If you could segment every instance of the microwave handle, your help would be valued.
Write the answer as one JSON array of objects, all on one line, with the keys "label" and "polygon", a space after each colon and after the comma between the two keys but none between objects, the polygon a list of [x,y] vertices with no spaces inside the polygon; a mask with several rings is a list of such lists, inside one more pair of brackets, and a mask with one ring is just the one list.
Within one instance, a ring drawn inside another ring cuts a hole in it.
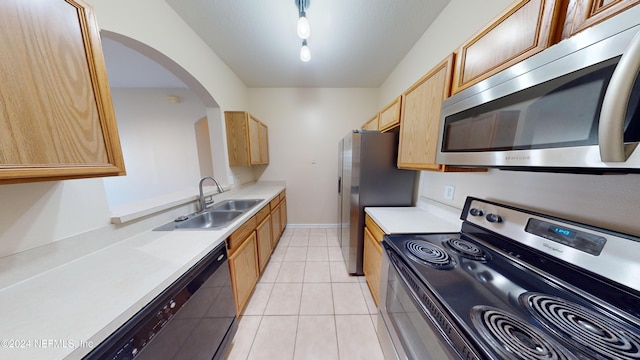
[{"label": "microwave handle", "polygon": [[624,138],[624,123],[630,95],[637,77],[640,71],[640,31],[633,38],[620,60],[613,74],[603,100],[600,116],[598,132],[600,154],[602,162],[625,162],[628,154],[625,154]]}]

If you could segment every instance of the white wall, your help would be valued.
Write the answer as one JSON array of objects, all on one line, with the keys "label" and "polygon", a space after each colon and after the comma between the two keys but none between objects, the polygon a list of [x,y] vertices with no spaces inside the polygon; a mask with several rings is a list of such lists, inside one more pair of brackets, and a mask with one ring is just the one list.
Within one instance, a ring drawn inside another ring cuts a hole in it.
[{"label": "white wall", "polygon": [[450,54],[457,50],[460,45],[467,40],[488,23],[515,0],[452,0],[438,17],[380,87],[380,107],[384,106],[400,94]]},{"label": "white wall", "polygon": [[[637,218],[640,201],[640,175],[588,175],[517,172],[493,170],[486,173],[444,173],[420,172],[420,196],[442,202],[459,208],[463,206],[466,196],[474,196],[531,208],[535,210],[640,236],[640,223]],[[510,4],[511,0],[478,1],[474,0],[453,0],[380,88],[380,104],[386,103],[419,78],[461,43],[472,35]],[[443,199],[444,185],[455,185],[455,197],[451,203]]]},{"label": "white wall", "polygon": [[287,189],[288,220],[290,224],[337,224],[338,141],[354,128],[358,128],[377,111],[378,90],[374,89],[278,88],[262,88],[249,90],[250,112],[269,126],[270,164],[263,171],[259,180],[285,180]]},{"label": "white wall", "polygon": [[[195,123],[206,115],[205,107],[192,91],[186,89],[112,89],[112,95],[127,172],[127,176],[103,178],[110,207],[196,187],[201,176],[196,138]],[[176,96],[180,98],[180,103],[169,103],[165,100],[167,96]],[[209,147],[207,159],[211,159]]]}]

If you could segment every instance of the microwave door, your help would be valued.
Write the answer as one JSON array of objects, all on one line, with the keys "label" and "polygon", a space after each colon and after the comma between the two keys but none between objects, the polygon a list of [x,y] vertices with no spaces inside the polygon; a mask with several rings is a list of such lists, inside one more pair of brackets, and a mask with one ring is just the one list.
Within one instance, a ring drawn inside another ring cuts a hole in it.
[{"label": "microwave door", "polygon": [[634,100],[632,92],[637,82],[640,71],[640,32],[638,32],[621,58],[611,78],[610,83],[603,100],[600,116],[598,132],[600,154],[602,162],[625,162],[638,143],[632,143],[626,146],[624,142],[625,122],[629,108],[630,102]]}]

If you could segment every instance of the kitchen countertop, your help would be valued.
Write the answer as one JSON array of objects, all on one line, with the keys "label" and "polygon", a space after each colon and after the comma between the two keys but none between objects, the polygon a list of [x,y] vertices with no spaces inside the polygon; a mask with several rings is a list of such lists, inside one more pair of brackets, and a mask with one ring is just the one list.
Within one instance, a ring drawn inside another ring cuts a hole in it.
[{"label": "kitchen countertop", "polygon": [[[0,290],[0,306],[3,310],[0,332],[5,338],[1,339],[0,358],[11,359],[80,359],[117,329],[224,240],[243,223],[286,188],[282,185],[257,183],[239,191],[232,198],[239,199],[257,198],[265,200],[222,229],[215,230],[163,231],[146,231],[8,286]],[[8,268],[12,272],[24,271],[18,265]]]},{"label": "kitchen countertop", "polygon": [[380,227],[387,234],[416,233],[443,232],[459,232],[461,228],[460,212],[458,209],[432,202],[424,202],[415,207],[366,207],[365,211]]}]

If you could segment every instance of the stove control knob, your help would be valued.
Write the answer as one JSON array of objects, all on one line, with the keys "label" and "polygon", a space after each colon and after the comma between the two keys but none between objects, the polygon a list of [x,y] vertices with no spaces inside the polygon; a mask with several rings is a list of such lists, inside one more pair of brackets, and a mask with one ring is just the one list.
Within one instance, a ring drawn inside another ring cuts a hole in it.
[{"label": "stove control knob", "polygon": [[471,208],[469,212],[471,216],[482,216],[484,215],[484,211],[481,209],[475,208]]},{"label": "stove control knob", "polygon": [[492,223],[499,223],[503,222],[503,220],[501,216],[494,214],[487,214],[486,216],[486,220]]}]

